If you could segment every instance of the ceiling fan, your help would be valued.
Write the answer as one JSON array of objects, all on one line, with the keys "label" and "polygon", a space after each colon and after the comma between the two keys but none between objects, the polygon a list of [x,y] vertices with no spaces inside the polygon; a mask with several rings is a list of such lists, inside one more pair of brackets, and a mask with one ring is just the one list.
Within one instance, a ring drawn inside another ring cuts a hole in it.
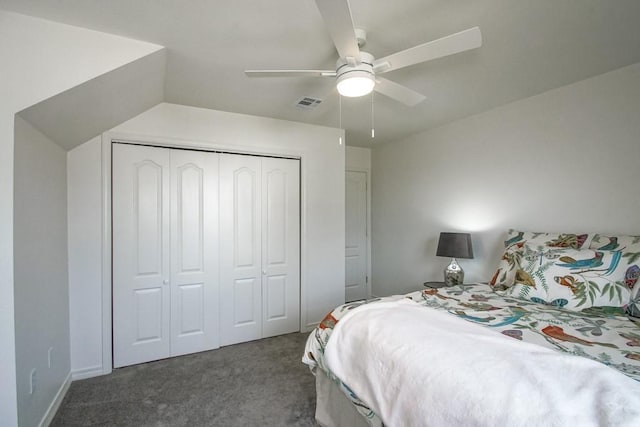
[{"label": "ceiling fan", "polygon": [[438,39],[377,59],[370,54],[360,50],[366,41],[365,30],[355,29],[348,0],[316,0],[316,4],[322,16],[339,55],[335,70],[244,70],[247,77],[335,77],[338,92],[343,96],[352,97],[364,96],[373,90],[409,106],[414,106],[424,100],[425,96],[413,90],[377,75],[383,73],[480,47],[482,43],[480,28],[475,27]]}]

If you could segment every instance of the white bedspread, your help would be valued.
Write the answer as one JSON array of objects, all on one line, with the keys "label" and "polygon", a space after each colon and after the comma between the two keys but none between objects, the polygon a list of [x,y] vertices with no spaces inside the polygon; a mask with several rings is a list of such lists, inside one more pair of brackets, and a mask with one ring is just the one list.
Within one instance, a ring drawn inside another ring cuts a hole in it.
[{"label": "white bedspread", "polygon": [[367,304],[347,314],[338,322],[326,347],[325,356],[327,367],[345,383],[389,426],[551,426],[640,425],[640,383],[595,361],[561,353],[533,344],[522,342],[448,314],[426,308],[410,300]]}]

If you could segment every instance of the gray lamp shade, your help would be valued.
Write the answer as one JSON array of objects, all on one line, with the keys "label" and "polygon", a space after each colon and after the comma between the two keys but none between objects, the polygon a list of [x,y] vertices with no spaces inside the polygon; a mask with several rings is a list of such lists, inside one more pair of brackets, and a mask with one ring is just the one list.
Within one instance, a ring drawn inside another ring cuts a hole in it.
[{"label": "gray lamp shade", "polygon": [[471,235],[468,233],[463,233],[441,232],[440,234],[436,256],[444,257],[473,259],[473,252],[471,239]]}]

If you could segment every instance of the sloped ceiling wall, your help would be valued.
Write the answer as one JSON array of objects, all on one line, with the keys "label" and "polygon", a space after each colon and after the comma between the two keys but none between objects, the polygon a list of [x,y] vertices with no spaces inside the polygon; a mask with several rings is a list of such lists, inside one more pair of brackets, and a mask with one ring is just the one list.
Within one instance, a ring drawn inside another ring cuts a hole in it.
[{"label": "sloped ceiling wall", "polygon": [[24,110],[19,115],[63,148],[69,150],[145,111],[163,101],[164,89],[166,50],[160,50],[79,85]]}]

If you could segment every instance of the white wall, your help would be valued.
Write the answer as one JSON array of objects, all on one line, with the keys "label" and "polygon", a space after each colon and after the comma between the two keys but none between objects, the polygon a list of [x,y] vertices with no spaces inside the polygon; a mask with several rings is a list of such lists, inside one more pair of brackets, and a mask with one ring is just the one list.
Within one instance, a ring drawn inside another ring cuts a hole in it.
[{"label": "white wall", "polygon": [[69,290],[71,351],[71,364],[74,380],[102,373],[102,309],[101,300],[102,290],[101,286],[102,274],[102,231],[101,224],[102,210],[101,137],[97,137],[67,152],[68,211]]},{"label": "white wall", "polygon": [[[116,139],[183,146],[223,149],[240,152],[297,156],[301,156],[302,234],[301,320],[304,329],[320,321],[329,310],[344,302],[344,189],[345,147],[337,142],[342,132],[338,129],[245,115],[163,103],[107,132],[102,141]],[[83,305],[93,306],[106,302],[103,297],[98,300],[95,284],[98,262],[95,258],[94,246],[87,252],[83,252],[84,245],[72,243],[69,256],[71,264],[85,263],[87,269],[72,277],[71,294],[73,367],[72,371],[79,376],[90,373],[96,365],[110,362],[97,356],[106,349],[94,341],[82,342],[82,336],[102,336],[103,331],[95,328],[103,320],[101,312],[84,309]],[[76,186],[69,200],[69,212],[83,213],[82,229],[70,229],[70,242],[79,242],[85,238],[73,234],[85,232],[90,236],[99,236],[102,225],[102,216],[92,208],[85,207],[85,195],[102,194],[100,186],[95,181],[95,171],[100,170],[100,163],[96,163],[96,148],[92,140],[89,147],[74,150],[69,157],[69,168],[77,179],[88,178],[87,185]],[[110,307],[103,305],[103,313]]]},{"label": "white wall", "polygon": [[347,146],[345,152],[345,161],[347,170],[371,170],[371,149],[367,148]]},{"label": "white wall", "polygon": [[[18,420],[20,425],[29,426],[38,425],[45,415],[51,403],[68,380],[70,370],[69,355],[69,316],[67,254],[67,211],[66,152],[32,127],[29,123],[16,116],[15,126],[14,195],[14,277],[15,331]],[[30,376],[32,369],[36,370],[35,390],[30,393]],[[49,351],[51,351],[51,366],[49,366]]]},{"label": "white wall", "polygon": [[5,426],[17,426],[18,418],[16,387],[16,377],[14,307],[13,203],[14,119],[15,113],[40,101],[162,48],[159,46],[7,12],[0,12],[0,56],[2,63],[0,67],[0,195],[0,277],[0,418]]},{"label": "white wall", "polygon": [[373,264],[374,293],[391,294],[420,289],[425,280],[440,280],[448,259],[435,257],[438,233],[442,231],[468,231],[472,234],[476,259],[460,261],[470,281],[490,281],[500,254],[501,241],[509,227],[537,231],[593,231],[640,234],[638,184],[640,180],[640,64],[636,64],[436,128],[401,141],[373,148]]},{"label": "white wall", "polygon": [[13,142],[14,134],[14,116],[10,109],[1,108],[0,114],[0,236],[4,236],[0,240],[0,418],[6,421],[7,426],[17,425],[16,365],[15,358],[15,338],[13,276],[13,172],[14,146]]}]

